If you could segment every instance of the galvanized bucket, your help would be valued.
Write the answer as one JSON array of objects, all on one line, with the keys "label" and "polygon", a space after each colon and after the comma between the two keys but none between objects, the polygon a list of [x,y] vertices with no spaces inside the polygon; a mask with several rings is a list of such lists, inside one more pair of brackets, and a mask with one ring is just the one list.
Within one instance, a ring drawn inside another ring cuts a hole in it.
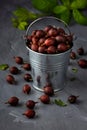
[{"label": "galvanized bucket", "polygon": [[[57,54],[43,54],[36,52],[32,50],[27,46],[27,48],[29,51],[29,61],[31,65],[32,74],[33,82],[33,87],[38,90],[41,91],[43,91],[43,87],[46,85],[51,83],[51,84],[53,87],[54,91],[58,91],[64,88],[64,87],[66,83],[66,77],[67,71],[69,60],[71,49],[70,49],[67,51],[63,53]],[[57,26],[64,28],[65,31],[70,34],[70,31],[68,27],[65,23],[58,19],[54,17],[42,17],[44,18],[40,18],[31,23],[28,28],[26,34],[27,35],[31,34],[32,31],[38,29],[43,29],[45,26],[51,24],[49,25],[53,25],[57,27],[59,27]]]}]

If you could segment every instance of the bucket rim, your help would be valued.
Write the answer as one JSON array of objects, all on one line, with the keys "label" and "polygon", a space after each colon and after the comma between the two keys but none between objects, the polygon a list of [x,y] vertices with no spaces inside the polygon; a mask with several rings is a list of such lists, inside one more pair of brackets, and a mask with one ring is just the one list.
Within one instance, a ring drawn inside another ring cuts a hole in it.
[{"label": "bucket rim", "polygon": [[59,22],[63,23],[65,26],[65,28],[66,26],[69,32],[70,35],[71,33],[69,26],[66,22],[61,19],[58,18],[54,16],[42,16],[44,17],[40,17],[31,22],[27,28],[26,33],[26,35],[28,35],[28,31],[31,27],[32,25],[33,27],[33,24],[39,21],[47,18],[48,19],[49,18],[50,19],[54,19],[58,21]]}]

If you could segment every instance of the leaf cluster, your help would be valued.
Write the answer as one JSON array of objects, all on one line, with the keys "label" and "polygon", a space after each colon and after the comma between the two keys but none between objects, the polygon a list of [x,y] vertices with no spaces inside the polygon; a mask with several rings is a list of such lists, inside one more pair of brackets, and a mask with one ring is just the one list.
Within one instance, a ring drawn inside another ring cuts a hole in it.
[{"label": "leaf cluster", "polygon": [[39,14],[34,13],[25,8],[21,7],[19,7],[14,11],[13,12],[13,16],[11,20],[12,20],[13,26],[21,30],[25,30],[29,24],[29,21],[33,20],[39,17]]},{"label": "leaf cluster", "polygon": [[61,19],[67,23],[67,24],[71,24],[70,23],[72,19],[73,18],[76,23],[83,25],[87,25],[87,16],[84,15],[83,11],[87,9],[87,0],[31,0],[32,4],[32,5],[35,9],[39,11],[39,13],[38,14],[34,12],[29,11],[28,9],[22,8],[21,7],[16,9],[17,10],[13,11],[13,15],[12,20],[13,26],[18,28],[22,30],[27,29],[25,28],[29,25],[29,21],[33,20],[41,16],[52,15],[50,16],[55,16]]}]

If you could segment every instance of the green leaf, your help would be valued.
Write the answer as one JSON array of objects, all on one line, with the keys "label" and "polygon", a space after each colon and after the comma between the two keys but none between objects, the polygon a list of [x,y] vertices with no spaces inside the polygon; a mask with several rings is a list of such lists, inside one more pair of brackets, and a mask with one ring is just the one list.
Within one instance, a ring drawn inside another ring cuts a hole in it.
[{"label": "green leaf", "polygon": [[20,22],[18,26],[19,29],[21,30],[25,30],[28,25],[28,23],[26,22]]},{"label": "green leaf", "polygon": [[83,9],[87,7],[87,0],[76,0],[72,2],[71,5],[71,9]]},{"label": "green leaf", "polygon": [[67,9],[67,10],[63,12],[60,16],[60,20],[61,19],[64,21],[68,24],[70,23],[71,18],[72,14],[70,10]]},{"label": "green leaf", "polygon": [[79,72],[78,71],[78,69],[76,68],[72,68],[72,71],[75,73]]},{"label": "green leaf", "polygon": [[14,12],[13,10],[13,15],[19,19],[21,20],[19,21],[24,21],[29,19],[29,11],[27,9],[23,8],[19,7],[21,8],[17,8]]},{"label": "green leaf", "polygon": [[56,5],[58,6],[54,7],[53,11],[55,14],[59,14],[64,13],[67,9],[67,7],[62,5]]},{"label": "green leaf", "polygon": [[83,16],[83,13],[76,9],[74,9],[73,12],[73,16],[75,20],[78,24],[85,25],[87,25],[87,18],[84,14]]},{"label": "green leaf", "polygon": [[66,6],[69,6],[70,4],[70,0],[60,0],[62,3],[63,4]]},{"label": "green leaf", "polygon": [[61,99],[55,99],[54,101],[56,105],[63,106],[67,106],[66,102],[65,104]]},{"label": "green leaf", "polygon": [[39,10],[45,13],[51,13],[54,7],[58,4],[57,0],[32,0],[32,4],[34,7],[35,8],[38,10]]},{"label": "green leaf", "polygon": [[18,21],[28,21],[29,19],[33,19],[32,20],[37,18],[38,16],[38,15],[30,11],[25,8],[20,8],[22,7],[18,8],[14,11],[13,10],[13,14],[17,19],[18,17]]},{"label": "green leaf", "polygon": [[1,64],[0,66],[0,70],[5,70],[9,68],[8,64]]},{"label": "green leaf", "polygon": [[30,15],[28,15],[30,20],[33,20],[39,17],[41,14],[37,14],[29,11],[28,14]]},{"label": "green leaf", "polygon": [[11,18],[11,19],[13,26],[17,28],[19,23],[17,19],[18,18]]}]

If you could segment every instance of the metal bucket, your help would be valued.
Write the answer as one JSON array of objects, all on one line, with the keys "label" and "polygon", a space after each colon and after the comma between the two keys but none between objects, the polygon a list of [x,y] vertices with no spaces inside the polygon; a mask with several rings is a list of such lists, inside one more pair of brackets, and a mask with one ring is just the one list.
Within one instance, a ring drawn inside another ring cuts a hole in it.
[{"label": "metal bucket", "polygon": [[[33,82],[33,87],[38,90],[41,91],[43,91],[43,87],[47,84],[51,83],[53,87],[54,91],[58,91],[64,88],[64,87],[66,83],[66,77],[67,71],[69,60],[71,49],[70,49],[67,51],[63,53],[57,54],[44,54],[36,52],[32,50],[27,46],[27,48],[29,51],[29,61],[31,65],[32,74]],[[67,30],[68,33],[70,33],[69,29],[64,22],[62,22],[58,19],[54,17],[46,17],[44,18],[40,18],[36,20],[32,23],[29,26],[26,33],[27,35],[31,34],[32,31],[37,29],[41,29],[45,27],[45,26],[50,24],[51,25],[55,25],[57,28],[58,26],[63,28],[63,26],[65,31]]]}]

